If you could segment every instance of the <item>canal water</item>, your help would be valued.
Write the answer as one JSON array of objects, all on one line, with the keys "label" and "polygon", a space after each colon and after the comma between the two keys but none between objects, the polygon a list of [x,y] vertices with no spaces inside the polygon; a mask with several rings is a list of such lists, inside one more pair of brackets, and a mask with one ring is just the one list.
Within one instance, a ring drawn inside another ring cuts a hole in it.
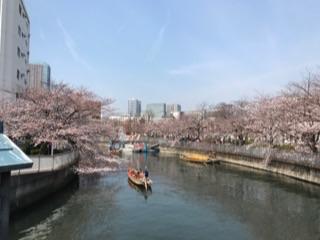
[{"label": "canal water", "polygon": [[150,239],[247,239],[259,239],[263,240],[278,239],[290,239],[315,240],[320,238],[320,187],[271,174],[230,166],[222,165],[204,166],[194,165],[183,162],[174,157],[161,157],[146,155],[133,155],[122,161],[130,165],[143,168],[147,165],[154,184],[151,191],[146,193],[128,183],[125,171],[113,173],[100,177],[80,177],[78,181],[66,189],[14,217],[10,225],[11,239],[48,239],[52,240],[77,239],[137,239],[141,240]]}]

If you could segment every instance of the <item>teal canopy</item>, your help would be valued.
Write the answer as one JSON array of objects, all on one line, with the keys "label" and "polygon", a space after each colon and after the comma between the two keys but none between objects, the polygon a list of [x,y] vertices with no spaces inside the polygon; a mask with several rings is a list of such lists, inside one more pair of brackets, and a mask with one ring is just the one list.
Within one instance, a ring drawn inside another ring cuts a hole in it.
[{"label": "teal canopy", "polygon": [[32,167],[33,163],[33,161],[18,147],[5,135],[4,134],[0,134],[0,172],[4,172]]}]

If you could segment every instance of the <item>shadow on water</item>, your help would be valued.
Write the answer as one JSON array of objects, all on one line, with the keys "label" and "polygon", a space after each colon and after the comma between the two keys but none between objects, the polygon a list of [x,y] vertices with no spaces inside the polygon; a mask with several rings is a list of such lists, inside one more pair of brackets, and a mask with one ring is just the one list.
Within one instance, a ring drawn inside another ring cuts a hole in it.
[{"label": "shadow on water", "polygon": [[[24,236],[28,232],[34,231],[33,226],[41,226],[41,223],[48,221],[53,221],[58,218],[63,216],[63,206],[70,200],[73,195],[79,188],[79,178],[80,177],[76,176],[73,181],[66,186],[62,189],[55,193],[50,195],[43,200],[39,201],[25,209],[20,210],[12,214],[10,218],[10,239],[19,239],[19,235]],[[49,215],[51,219],[46,219]],[[21,232],[20,231],[21,229],[25,229]],[[43,226],[44,229],[47,226]]]},{"label": "shadow on water", "polygon": [[153,174],[166,175],[167,179],[169,185],[174,185],[177,192],[181,195],[188,201],[194,202],[209,209],[214,209],[218,205],[231,216],[245,224],[256,239],[320,239],[320,187],[315,185],[306,183],[290,178],[251,169],[230,165],[218,165],[208,166],[189,164],[181,161],[177,161],[173,158],[161,159],[161,161],[149,162],[150,167],[154,170]]},{"label": "shadow on water", "polygon": [[[91,239],[92,233],[96,229],[106,230],[103,236],[108,236],[109,232],[109,228],[113,228],[108,218],[114,218],[118,210],[115,204],[116,202],[115,195],[124,188],[118,184],[119,180],[117,173],[111,173],[106,176],[96,176],[98,175],[87,176],[89,175],[79,176],[77,181],[58,192],[54,195],[23,211],[16,215],[12,220],[10,227],[10,239],[30,240],[37,239]],[[110,178],[110,182],[105,180]],[[92,239],[101,239],[97,237]]]},{"label": "shadow on water", "polygon": [[[227,239],[297,239],[310,240],[319,239],[320,233],[320,187],[285,177],[268,173],[231,165],[216,165],[208,166],[188,164],[173,157],[156,156],[139,154],[126,157],[130,166],[138,168],[148,167],[151,178],[154,182],[152,192],[147,192],[130,183],[125,172],[111,173],[103,177],[91,176],[80,177],[78,188],[64,191],[47,202],[43,203],[24,213],[16,219],[10,232],[16,232],[13,239],[152,239]],[[142,226],[150,231],[141,231]],[[148,201],[141,201],[144,197]]]},{"label": "shadow on water", "polygon": [[152,193],[152,188],[150,187],[149,186],[147,191],[144,187],[140,186],[138,186],[134,184],[128,179],[128,185],[129,187],[137,192],[145,198],[146,201],[150,195],[151,197]]},{"label": "shadow on water", "polygon": [[234,165],[230,165],[226,164],[226,165],[217,166],[217,168],[221,167],[225,171],[235,175],[242,176],[253,181],[261,181],[267,183],[276,188],[280,188],[289,193],[297,193],[306,197],[311,198],[320,199],[320,186],[318,185],[306,182],[282,175],[255,169]]}]

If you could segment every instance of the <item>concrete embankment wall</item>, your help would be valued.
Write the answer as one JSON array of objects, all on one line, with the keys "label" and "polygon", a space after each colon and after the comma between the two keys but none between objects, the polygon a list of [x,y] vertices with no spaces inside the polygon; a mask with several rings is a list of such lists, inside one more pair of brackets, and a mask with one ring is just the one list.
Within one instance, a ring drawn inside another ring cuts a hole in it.
[{"label": "concrete embankment wall", "polygon": [[214,152],[215,160],[219,160],[223,164],[234,164],[246,167],[253,168],[278,174],[280,174],[297,179],[316,184],[320,184],[320,159],[318,155],[283,152],[272,149],[264,148],[252,148],[248,147],[215,145],[199,146],[178,146],[170,147],[166,146],[162,147],[160,152],[164,154],[198,153],[206,155]]},{"label": "concrete embankment wall", "polygon": [[36,157],[32,158],[34,162],[34,165],[32,169],[28,169],[21,171],[16,171],[12,173],[11,182],[11,211],[15,211],[26,207],[44,198],[62,188],[75,178],[75,174],[73,168],[78,163],[78,156],[74,153],[65,153],[63,154],[55,155],[54,157],[46,156]]}]

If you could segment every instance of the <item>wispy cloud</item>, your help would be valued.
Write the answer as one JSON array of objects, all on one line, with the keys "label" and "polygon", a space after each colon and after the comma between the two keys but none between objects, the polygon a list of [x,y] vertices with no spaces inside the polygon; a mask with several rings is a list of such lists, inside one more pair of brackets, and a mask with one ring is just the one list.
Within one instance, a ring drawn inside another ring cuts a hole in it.
[{"label": "wispy cloud", "polygon": [[164,37],[168,24],[167,21],[165,24],[161,26],[160,30],[159,30],[156,38],[152,45],[147,57],[147,61],[149,62],[153,62],[153,61],[156,57],[160,51],[162,46]]},{"label": "wispy cloud", "polygon": [[209,62],[205,62],[187,65],[185,66],[181,66],[170,70],[167,72],[171,75],[177,75],[175,76],[182,75],[192,75],[197,74],[200,72],[213,70],[221,67],[221,63],[220,62],[212,61],[207,61]]},{"label": "wispy cloud", "polygon": [[68,50],[75,62],[79,63],[80,64],[88,70],[91,71],[93,71],[93,69],[87,61],[82,57],[78,51],[76,44],[76,43],[72,37],[66,29],[64,25],[60,19],[58,17],[57,19],[57,23],[62,33],[64,38],[64,42]]}]

